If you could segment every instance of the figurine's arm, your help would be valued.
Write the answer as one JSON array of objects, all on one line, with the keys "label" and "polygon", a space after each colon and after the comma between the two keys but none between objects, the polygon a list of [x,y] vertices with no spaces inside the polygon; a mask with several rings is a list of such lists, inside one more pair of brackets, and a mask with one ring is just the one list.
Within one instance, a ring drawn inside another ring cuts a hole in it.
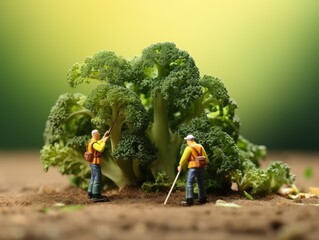
[{"label": "figurine's arm", "polygon": [[99,152],[103,152],[105,148],[106,144],[105,143],[107,139],[107,137],[105,141],[103,140],[104,138],[103,136],[102,140],[100,140],[94,143],[93,146],[94,149]]},{"label": "figurine's arm", "polygon": [[190,147],[188,146],[187,146],[184,151],[182,156],[180,160],[178,168],[177,168],[179,172],[180,172],[184,164],[187,162],[191,155],[192,151]]}]

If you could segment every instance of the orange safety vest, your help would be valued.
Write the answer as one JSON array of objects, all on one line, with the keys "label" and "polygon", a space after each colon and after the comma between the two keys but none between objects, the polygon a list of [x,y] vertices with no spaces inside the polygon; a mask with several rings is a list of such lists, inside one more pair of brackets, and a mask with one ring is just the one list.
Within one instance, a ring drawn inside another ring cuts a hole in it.
[{"label": "orange safety vest", "polygon": [[[203,154],[202,153],[202,146],[200,144],[196,144],[189,148],[193,149],[191,150],[191,154],[189,159],[188,160],[188,168],[196,168],[200,167],[196,164],[195,159],[195,158],[198,154],[195,150],[196,149],[199,153]],[[195,149],[194,149],[192,148],[195,148]]]},{"label": "orange safety vest", "polygon": [[93,144],[97,142],[93,140],[91,140],[88,144],[88,151],[93,153],[93,157],[94,156],[92,163],[91,161],[91,164],[101,164],[102,158],[102,153],[98,151],[93,148]]}]

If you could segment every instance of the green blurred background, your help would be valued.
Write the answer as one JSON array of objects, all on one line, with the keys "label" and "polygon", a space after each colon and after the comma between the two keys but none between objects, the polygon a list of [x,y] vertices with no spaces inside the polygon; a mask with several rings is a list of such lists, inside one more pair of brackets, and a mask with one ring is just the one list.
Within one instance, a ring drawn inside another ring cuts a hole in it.
[{"label": "green blurred background", "polygon": [[66,73],[74,63],[79,62],[101,50],[110,50],[128,59],[141,54],[142,49],[154,43],[167,41],[176,43],[177,47],[188,52],[194,59],[202,75],[208,74],[222,79],[228,90],[231,97],[237,101],[239,108],[237,112],[242,122],[241,133],[252,142],[265,145],[270,149],[293,150],[319,150],[318,106],[319,72],[319,0],[199,0],[195,1],[167,0],[41,0],[0,0],[0,40],[1,52],[0,65],[1,89],[0,102],[1,116],[0,120],[1,132],[0,150],[19,149],[40,149],[43,143],[42,135],[47,117],[52,106],[60,94],[67,92],[77,92],[88,93],[93,87],[89,85],[84,85],[76,89],[69,88],[66,79]]}]

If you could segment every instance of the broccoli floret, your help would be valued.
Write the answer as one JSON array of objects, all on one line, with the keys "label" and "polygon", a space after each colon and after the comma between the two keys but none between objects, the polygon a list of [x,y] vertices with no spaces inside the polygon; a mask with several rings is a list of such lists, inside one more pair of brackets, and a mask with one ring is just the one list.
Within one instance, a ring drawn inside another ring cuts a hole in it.
[{"label": "broccoli floret", "polygon": [[67,75],[68,82],[71,87],[75,87],[80,84],[84,82],[88,83],[92,80],[97,80],[101,82],[107,82],[113,84],[124,86],[125,81],[129,80],[132,73],[130,64],[127,60],[122,57],[118,56],[113,52],[107,51],[103,51],[98,53],[91,57],[87,57],[82,64],[77,63],[72,66]]},{"label": "broccoli floret", "polygon": [[257,167],[260,167],[260,161],[266,158],[267,152],[266,146],[262,145],[257,145],[252,143],[248,140],[242,136],[240,135],[237,142],[237,145],[240,150],[242,150],[242,154],[244,154],[246,159],[248,159],[254,163]]},{"label": "broccoli floret", "polygon": [[241,159],[242,163],[241,167],[231,174],[232,178],[232,181],[236,182],[238,187],[239,192],[244,195],[248,193],[249,195],[254,196],[262,196],[273,193],[276,193],[281,186],[285,184],[290,185],[294,183],[295,177],[294,175],[290,173],[290,167],[286,164],[279,161],[271,162],[267,169],[263,169],[256,166],[256,164],[249,159],[246,158],[246,155],[241,154]]},{"label": "broccoli floret", "polygon": [[77,176],[79,179],[78,184],[83,187],[87,186],[89,170],[89,168],[83,160],[83,154],[82,150],[85,149],[85,144],[89,138],[87,134],[87,129],[92,127],[90,120],[94,114],[83,106],[86,99],[84,95],[76,93],[78,94],[65,94],[60,96],[56,103],[52,108],[49,115],[44,133],[44,139],[45,143],[40,152],[40,157],[44,170],[48,171],[50,167],[56,166],[62,174],[73,175]]},{"label": "broccoli floret", "polygon": [[276,192],[280,189],[279,188],[286,184],[287,185],[291,186],[295,180],[295,175],[290,173],[291,168],[285,163],[284,163],[280,161],[272,161],[266,170],[266,172],[269,178],[269,188],[271,192]]}]

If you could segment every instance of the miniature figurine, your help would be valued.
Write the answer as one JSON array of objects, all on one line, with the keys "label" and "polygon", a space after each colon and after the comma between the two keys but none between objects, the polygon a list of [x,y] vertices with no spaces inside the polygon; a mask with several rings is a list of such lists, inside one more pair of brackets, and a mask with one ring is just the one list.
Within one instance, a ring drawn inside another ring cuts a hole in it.
[{"label": "miniature figurine", "polygon": [[[203,146],[195,142],[195,138],[193,135],[189,135],[184,138],[187,142],[187,146],[184,151],[177,168],[179,173],[182,169],[183,165],[188,161],[188,172],[186,186],[186,201],[183,201],[180,203],[184,206],[190,206],[194,204],[194,197],[193,186],[196,177],[198,185],[198,204],[205,204],[207,201],[205,185],[204,177],[205,173],[205,167],[208,161],[207,154]],[[199,161],[203,161],[202,163]]]},{"label": "miniature figurine", "polygon": [[109,201],[108,197],[101,195],[101,185],[102,175],[100,166],[102,159],[102,152],[104,151],[106,144],[105,144],[108,139],[109,134],[108,130],[104,135],[102,139],[100,139],[100,135],[99,131],[95,129],[91,132],[92,138],[89,142],[87,146],[88,146],[88,151],[93,153],[93,158],[91,163],[90,161],[91,175],[90,182],[88,188],[88,198],[92,200],[92,202],[107,202]]}]

